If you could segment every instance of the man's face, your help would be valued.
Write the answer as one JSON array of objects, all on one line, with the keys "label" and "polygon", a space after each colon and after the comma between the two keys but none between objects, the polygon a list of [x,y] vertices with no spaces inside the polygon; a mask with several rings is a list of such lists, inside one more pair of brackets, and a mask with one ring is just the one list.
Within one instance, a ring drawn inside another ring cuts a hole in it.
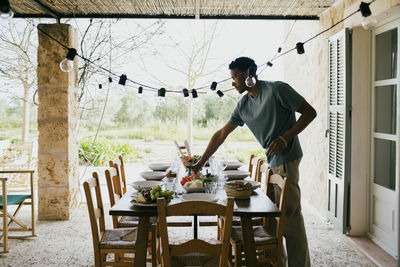
[{"label": "man's face", "polygon": [[237,69],[232,69],[231,71],[230,69],[232,80],[233,80],[232,84],[240,94],[241,94],[248,89],[247,88],[245,84],[245,79],[247,78],[247,74],[246,71],[241,70]]}]

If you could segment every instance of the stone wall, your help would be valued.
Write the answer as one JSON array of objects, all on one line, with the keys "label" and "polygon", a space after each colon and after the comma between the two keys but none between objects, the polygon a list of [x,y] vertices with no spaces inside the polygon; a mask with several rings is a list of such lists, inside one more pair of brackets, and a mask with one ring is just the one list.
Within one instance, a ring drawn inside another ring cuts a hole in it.
[{"label": "stone wall", "polygon": [[[300,167],[300,187],[302,191],[302,196],[320,212],[324,217],[327,213],[327,183],[328,161],[328,138],[325,137],[325,132],[327,128],[327,114],[328,108],[327,104],[328,72],[328,38],[343,29],[343,22],[334,28],[304,45],[305,50],[305,54],[300,56],[294,51],[283,57],[284,71],[284,80],[299,92],[316,110],[318,114],[316,118],[299,136],[304,155]],[[287,49],[294,48],[297,42],[303,42],[318,33],[328,28],[333,24],[342,19],[345,7],[351,3],[341,1],[322,15],[319,21],[296,21],[292,31],[285,45]],[[285,23],[286,32],[288,32],[294,21],[289,21]],[[300,57],[306,57],[306,59],[299,60]]]},{"label": "stone wall", "polygon": [[[306,130],[299,135],[304,154],[300,169],[300,185],[302,192],[302,196],[320,212],[322,216],[326,216],[327,212],[327,183],[328,161],[328,138],[325,137],[325,132],[327,128],[327,121],[328,101],[327,97],[328,87],[328,38],[347,27],[351,27],[360,26],[362,16],[358,13],[344,23],[339,24],[330,30],[304,45],[307,61],[299,63],[296,51],[290,53],[282,58],[284,66],[284,80],[295,88],[316,109],[318,116]],[[335,23],[341,20],[345,16],[358,9],[360,1],[352,0],[342,0],[335,3],[333,7],[329,9],[321,15],[319,21],[297,21],[285,45],[283,51],[295,47],[297,42],[303,42],[318,33],[328,28]],[[400,1],[396,0],[385,0],[381,1],[376,1],[370,6],[374,16],[383,12],[394,6],[399,5]],[[285,32],[288,32],[293,23],[291,20],[285,23]],[[359,166],[360,164],[365,167],[366,163],[355,164],[352,157],[352,165]],[[353,131],[353,135],[352,139],[357,138],[357,132]],[[365,116],[364,108],[362,116]],[[353,98],[353,102],[358,100]]]},{"label": "stone wall", "polygon": [[[77,134],[77,66],[69,73],[62,72],[59,67],[60,61],[65,58],[67,50],[58,44],[40,31],[39,32],[38,63],[37,73],[38,79],[38,97],[39,101],[38,116],[39,143],[38,168],[39,181],[38,186],[38,219],[69,219],[72,208],[76,203],[79,190],[77,167],[78,163]],[[40,24],[39,28],[43,31],[48,33],[62,43],[69,47],[77,47],[77,32],[72,26],[65,24]]]}]

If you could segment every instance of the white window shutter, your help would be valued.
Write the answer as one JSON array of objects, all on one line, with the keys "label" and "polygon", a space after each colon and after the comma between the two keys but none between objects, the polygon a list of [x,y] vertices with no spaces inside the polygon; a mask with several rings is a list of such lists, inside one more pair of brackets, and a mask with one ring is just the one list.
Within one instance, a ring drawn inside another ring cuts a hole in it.
[{"label": "white window shutter", "polygon": [[328,126],[329,140],[328,189],[328,219],[344,233],[346,233],[349,227],[348,220],[349,180],[349,176],[350,144],[349,146],[350,134],[351,90],[351,42],[349,29],[345,29],[329,38],[328,43],[329,56],[328,87]]}]

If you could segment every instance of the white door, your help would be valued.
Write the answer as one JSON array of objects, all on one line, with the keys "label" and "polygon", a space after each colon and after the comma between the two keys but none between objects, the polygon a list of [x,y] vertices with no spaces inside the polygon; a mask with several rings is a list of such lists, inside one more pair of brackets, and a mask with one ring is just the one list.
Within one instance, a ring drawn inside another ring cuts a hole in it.
[{"label": "white door", "polygon": [[371,165],[369,231],[370,237],[379,245],[394,257],[398,258],[398,236],[399,230],[398,219],[400,148],[400,116],[399,67],[398,69],[399,56],[398,52],[399,46],[399,20],[386,24],[372,31],[372,51],[371,94],[372,98],[371,127]]},{"label": "white door", "polygon": [[350,164],[346,164],[349,157],[350,123],[351,85],[350,72],[350,34],[347,28],[331,36],[328,41],[329,53],[329,68],[328,75],[329,79],[328,92],[328,122],[329,144],[329,162],[327,187],[328,195],[328,211],[327,216],[329,221],[335,225],[342,233],[348,233],[348,214],[349,171]]}]

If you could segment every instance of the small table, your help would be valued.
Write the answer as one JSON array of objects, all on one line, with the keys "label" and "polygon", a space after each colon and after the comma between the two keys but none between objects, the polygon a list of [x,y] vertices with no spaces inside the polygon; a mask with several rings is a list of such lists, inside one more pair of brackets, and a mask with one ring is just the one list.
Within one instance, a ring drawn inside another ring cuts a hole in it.
[{"label": "small table", "polygon": [[[247,266],[257,266],[256,251],[254,241],[253,231],[251,219],[253,217],[280,217],[280,211],[276,206],[266,195],[261,189],[256,189],[250,198],[242,200],[235,199],[234,212],[233,212],[235,216],[240,216],[243,236],[245,257]],[[137,207],[131,202],[134,191],[128,191],[110,210],[108,214],[118,216],[135,216],[139,217],[138,231],[136,243],[135,260],[135,266],[146,267],[146,259],[149,225],[149,218],[158,216],[156,208],[149,208]],[[220,199],[226,198],[225,192],[222,190],[217,193]],[[176,203],[182,201],[176,197],[171,203]]]}]

